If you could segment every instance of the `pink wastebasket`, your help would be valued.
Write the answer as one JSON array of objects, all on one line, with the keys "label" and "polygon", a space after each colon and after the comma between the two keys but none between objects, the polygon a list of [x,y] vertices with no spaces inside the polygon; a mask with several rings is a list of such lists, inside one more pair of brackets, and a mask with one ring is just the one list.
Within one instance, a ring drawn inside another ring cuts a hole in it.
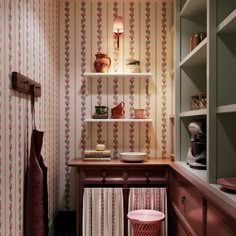
[{"label": "pink wastebasket", "polygon": [[157,236],[162,222],[165,218],[165,216],[162,212],[154,210],[149,210],[146,209],[142,210],[136,210],[129,212],[127,216],[130,221],[134,232],[134,236]]}]

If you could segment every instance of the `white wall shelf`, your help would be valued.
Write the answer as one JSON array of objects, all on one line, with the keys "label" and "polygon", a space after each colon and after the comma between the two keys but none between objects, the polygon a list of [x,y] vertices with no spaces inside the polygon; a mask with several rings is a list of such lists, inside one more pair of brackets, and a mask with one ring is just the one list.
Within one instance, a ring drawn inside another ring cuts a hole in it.
[{"label": "white wall shelf", "polygon": [[[107,96],[106,102],[107,102],[106,106],[110,107],[110,109],[108,116],[99,118],[101,117],[92,116],[88,110],[87,117],[82,121],[88,125],[88,130],[93,129],[96,124],[101,124],[108,125],[101,131],[104,133],[104,137],[101,137],[108,143],[113,134],[109,130],[109,125],[115,124],[124,125],[134,124],[135,128],[134,130],[138,135],[142,136],[138,142],[142,143],[149,139],[149,127],[148,125],[152,126],[152,120],[149,116],[146,118],[140,118],[140,119],[132,117],[132,119],[130,115],[124,116],[124,118],[111,118],[112,110],[113,105],[114,107],[114,101],[111,99],[110,90],[104,89],[103,93],[99,96]],[[95,90],[89,88],[97,79],[102,80],[104,79],[105,83],[111,80],[116,79],[126,80],[129,82],[130,79],[135,80],[139,85],[135,88],[138,92],[135,95],[136,106],[145,106],[145,101],[143,101],[142,97],[148,94],[149,86],[146,86],[150,81],[152,77],[152,73],[126,73],[114,72],[104,73],[86,72],[81,75],[88,81],[88,93],[90,93],[91,101],[91,107],[96,106],[96,96],[93,102],[93,97]],[[125,90],[121,90],[117,91],[119,99],[125,103],[127,100]],[[118,131],[122,136],[128,135],[128,130],[121,127]],[[143,129],[145,129],[145,134],[141,134],[140,129],[141,125],[144,125]],[[130,107],[127,101],[127,107],[124,108],[124,111],[128,113]],[[92,142],[97,142],[96,137],[91,137]]]},{"label": "white wall shelf", "polygon": [[88,123],[93,122],[140,122],[138,123],[143,122],[152,122],[152,120],[147,118],[143,119],[127,119],[129,118],[125,119],[127,118],[115,119],[110,118],[108,119],[95,119],[89,118],[84,120],[86,121],[84,122],[90,122]]},{"label": "white wall shelf", "polygon": [[183,6],[181,12],[180,11],[180,16],[197,16],[195,15],[203,14],[205,12],[206,6],[206,0],[187,0]]},{"label": "white wall shelf", "polygon": [[226,17],[219,25],[217,29],[217,32],[220,33],[236,33],[236,8],[231,14]]},{"label": "white wall shelf", "polygon": [[104,77],[102,78],[115,77],[123,78],[127,77],[144,78],[151,77],[152,75],[152,73],[114,73],[116,72],[112,73],[105,73],[85,72],[82,76],[90,78],[97,78]]},{"label": "white wall shelf", "polygon": [[202,65],[206,63],[206,59],[207,49],[206,51],[207,45],[207,38],[206,38],[195,48],[180,62],[180,66],[182,67],[193,66]]}]

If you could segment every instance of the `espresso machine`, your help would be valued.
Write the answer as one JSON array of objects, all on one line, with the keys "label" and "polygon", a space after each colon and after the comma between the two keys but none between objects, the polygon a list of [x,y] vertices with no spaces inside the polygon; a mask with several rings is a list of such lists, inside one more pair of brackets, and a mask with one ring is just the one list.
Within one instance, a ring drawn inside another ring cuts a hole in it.
[{"label": "espresso machine", "polygon": [[190,142],[188,151],[187,156],[187,163],[191,168],[200,169],[206,169],[206,120],[194,120],[196,121],[192,121],[189,125],[188,128],[191,134]]}]

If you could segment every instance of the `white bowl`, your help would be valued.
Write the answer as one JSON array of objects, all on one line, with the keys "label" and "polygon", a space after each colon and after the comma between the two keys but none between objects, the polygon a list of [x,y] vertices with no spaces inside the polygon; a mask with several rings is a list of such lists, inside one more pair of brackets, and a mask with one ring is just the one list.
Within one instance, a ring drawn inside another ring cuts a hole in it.
[{"label": "white bowl", "polygon": [[147,153],[143,152],[122,152],[121,154],[120,152],[120,157],[122,161],[133,162],[139,162],[144,161],[147,155]]}]

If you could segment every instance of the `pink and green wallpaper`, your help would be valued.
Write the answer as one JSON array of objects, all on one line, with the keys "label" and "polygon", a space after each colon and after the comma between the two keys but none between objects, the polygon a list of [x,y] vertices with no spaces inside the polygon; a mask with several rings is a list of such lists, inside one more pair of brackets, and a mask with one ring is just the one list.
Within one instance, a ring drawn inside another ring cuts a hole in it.
[{"label": "pink and green wallpaper", "polygon": [[[172,90],[173,82],[171,76],[171,67],[172,47],[171,43],[172,11],[172,0],[73,0],[60,2],[60,117],[62,117],[60,124],[60,182],[61,186],[60,197],[61,207],[65,209],[73,209],[75,188],[72,169],[63,164],[69,159],[82,157],[85,149],[95,149],[95,144],[103,142],[112,152],[112,158],[118,159],[121,151],[144,151],[148,153],[149,158],[169,158],[173,147],[171,135],[171,123],[170,116],[173,112],[172,108],[173,98]],[[147,112],[147,117],[152,119],[152,123],[144,122],[140,123],[134,122],[99,122],[89,123],[85,122],[85,118],[91,118],[95,110],[96,105],[107,105],[110,109],[121,102],[125,102],[125,118],[133,117],[135,108],[144,108]],[[95,78],[87,78],[82,75],[86,72],[94,72],[95,53],[106,53],[111,59],[111,66],[108,72],[127,73],[126,60],[131,58],[141,61],[141,71],[153,73],[151,78],[141,79],[131,75],[121,79],[118,74],[108,78],[102,75]],[[119,51],[116,50],[116,40],[113,34],[113,20],[116,15],[122,16],[124,23],[124,32],[120,37]]]},{"label": "pink and green wallpaper", "polygon": [[44,131],[44,135],[42,155],[48,167],[49,216],[50,221],[54,217],[58,206],[57,195],[58,197],[57,175],[59,151],[59,115],[59,99],[58,101],[59,81],[58,67],[59,61],[59,50],[58,52],[59,40],[58,36],[59,28],[58,14],[59,12],[59,3],[55,0],[1,0],[0,3],[0,236],[8,235],[17,236],[24,235],[24,208],[25,172],[30,145],[29,140],[31,133],[32,127],[29,96],[10,89],[11,72],[16,71],[42,84],[42,96],[36,100],[36,125],[38,129]]},{"label": "pink and green wallpaper", "polygon": [[[42,96],[36,100],[36,124],[38,129],[45,132],[42,154],[48,167],[49,217],[50,222],[58,209],[74,210],[75,199],[74,170],[66,166],[65,162],[72,158],[81,158],[85,149],[94,148],[97,142],[104,142],[107,148],[112,150],[112,158],[119,158],[119,151],[144,151],[148,153],[149,158],[168,158],[171,151],[171,122],[169,117],[172,112],[172,107],[171,50],[170,30],[171,26],[171,0],[59,0],[0,0],[0,7],[0,235],[23,235],[24,223],[24,191],[26,160],[30,145],[29,140],[32,127],[29,96],[10,90],[10,76],[12,71],[17,71],[42,84]],[[112,62],[110,72],[126,72],[126,59],[133,58],[140,60],[142,72],[152,72],[152,79],[138,79],[133,76],[122,78],[115,76],[111,78],[103,78],[102,74],[97,78],[89,79],[82,76],[84,72],[94,72],[93,63],[97,52],[107,53],[110,57]],[[94,105],[101,104],[111,108],[122,101],[125,102],[125,114],[127,118],[132,117],[135,108],[145,108],[152,123],[122,123],[118,122],[108,123],[88,123],[84,122],[86,118],[90,118],[94,112]],[[124,22],[124,32],[120,38],[120,50],[116,51],[116,41],[112,33],[113,18],[117,15],[123,16]]]}]

